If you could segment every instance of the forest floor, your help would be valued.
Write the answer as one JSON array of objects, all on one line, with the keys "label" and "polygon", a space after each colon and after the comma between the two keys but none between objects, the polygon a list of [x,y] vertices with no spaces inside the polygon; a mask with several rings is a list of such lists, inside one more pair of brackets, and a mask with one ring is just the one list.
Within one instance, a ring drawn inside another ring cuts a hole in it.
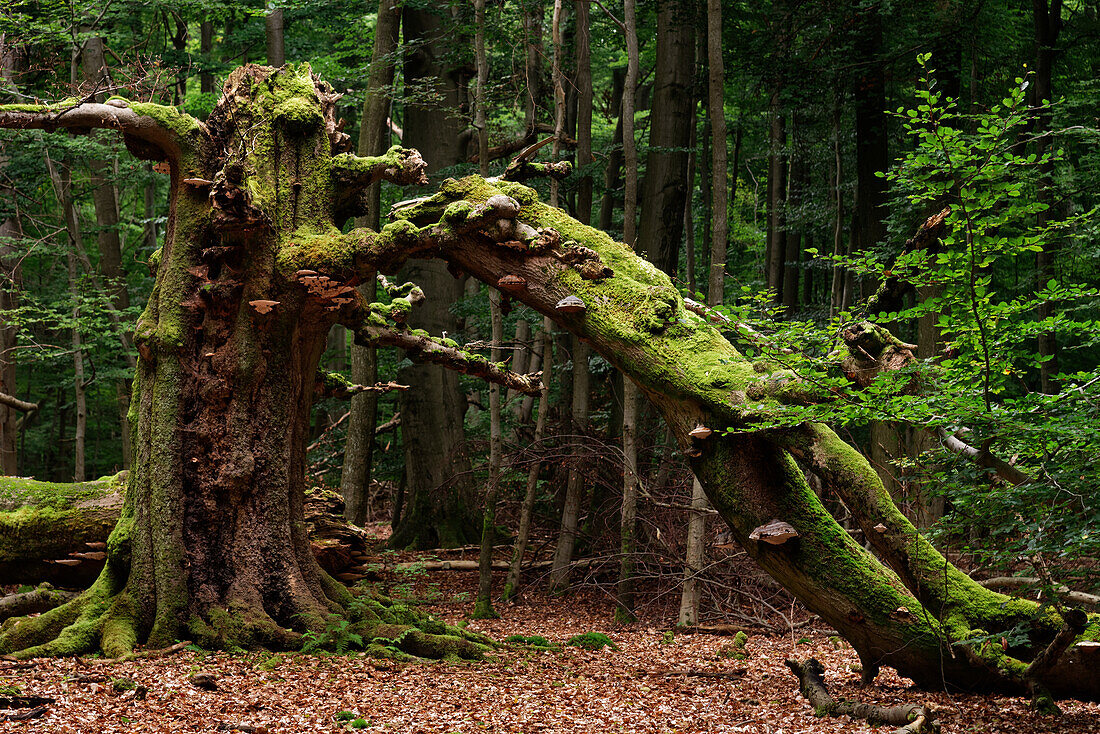
[{"label": "forest floor", "polygon": [[[503,647],[479,663],[394,663],[354,654],[344,656],[263,653],[231,654],[186,651],[157,659],[121,663],[92,658],[38,660],[28,664],[0,660],[0,689],[15,685],[21,694],[53,698],[45,715],[25,722],[0,722],[0,732],[70,733],[239,731],[260,734],[355,731],[401,734],[496,733],[738,732],[794,734],[805,732],[887,732],[856,721],[815,718],[783,659],[817,657],[828,668],[827,682],[835,696],[885,705],[914,702],[937,706],[944,733],[1100,732],[1100,705],[1063,701],[1061,717],[1032,714],[1025,698],[921,692],[910,688],[911,682],[886,669],[872,687],[860,687],[856,653],[828,631],[807,627],[783,635],[750,634],[741,660],[720,655],[730,636],[667,633],[670,618],[665,608],[630,626],[614,623],[612,599],[597,587],[585,587],[565,598],[548,598],[538,587],[513,604],[501,606],[502,620],[471,621],[468,626],[501,641],[513,634],[540,635],[557,644],[583,632],[606,632],[619,649],[588,651],[573,646],[540,653],[528,648]],[[433,600],[423,608],[454,624],[470,612],[477,575],[466,570],[425,573],[397,590]],[[212,673],[217,689],[204,691],[189,683],[194,673]],[[117,680],[132,681],[139,689],[115,690]],[[350,711],[359,728],[336,716]]]}]

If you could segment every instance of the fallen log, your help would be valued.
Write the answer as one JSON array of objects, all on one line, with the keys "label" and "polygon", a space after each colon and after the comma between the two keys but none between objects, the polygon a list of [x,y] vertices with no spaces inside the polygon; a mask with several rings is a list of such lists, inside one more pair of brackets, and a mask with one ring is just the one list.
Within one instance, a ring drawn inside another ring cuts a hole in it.
[{"label": "fallen log", "polygon": [[[55,483],[15,477],[0,477],[0,583],[11,584],[47,582],[57,587],[78,588],[90,584],[103,568],[107,540],[121,513],[126,483],[126,471],[116,475],[82,483]],[[367,546],[368,539],[363,531],[347,524],[342,517],[342,501],[335,493],[319,490],[308,493],[305,513],[312,549],[320,564],[329,572],[342,571],[352,563],[352,553],[361,553]],[[5,614],[0,599],[0,620],[30,612]]]},{"label": "fallen log", "polygon": [[847,716],[863,719],[872,725],[887,724],[900,727],[891,734],[915,734],[938,731],[931,710],[922,705],[906,704],[890,707],[885,707],[845,700],[837,700],[829,693],[824,681],[824,667],[817,659],[811,658],[803,662],[788,659],[784,662],[799,680],[801,694],[813,707],[818,716],[842,717]]},{"label": "fallen log", "polygon": [[48,584],[44,584],[31,591],[13,594],[0,598],[0,622],[12,617],[16,617],[45,612],[59,605],[76,597],[77,593],[62,591],[54,588]]}]

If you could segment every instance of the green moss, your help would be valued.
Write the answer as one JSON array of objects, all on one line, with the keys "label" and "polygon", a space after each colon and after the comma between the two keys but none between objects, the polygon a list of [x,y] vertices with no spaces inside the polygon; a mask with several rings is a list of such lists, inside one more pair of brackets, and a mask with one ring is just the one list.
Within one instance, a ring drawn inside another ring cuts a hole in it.
[{"label": "green moss", "polygon": [[565,643],[566,646],[580,647],[580,648],[592,651],[597,651],[607,647],[613,650],[618,650],[618,647],[611,638],[605,634],[596,632],[587,632],[572,636]]},{"label": "green moss", "polygon": [[86,501],[101,500],[108,496],[121,493],[125,486],[126,472],[121,472],[115,475],[103,477],[94,481],[75,483],[64,483],[44,482],[21,477],[0,476],[0,511],[31,507],[38,508],[67,509]]},{"label": "green moss", "polygon": [[185,113],[181,112],[175,107],[151,103],[137,102],[130,102],[128,107],[136,113],[156,120],[159,125],[172,131],[182,138],[201,131],[201,123],[195,118]]}]

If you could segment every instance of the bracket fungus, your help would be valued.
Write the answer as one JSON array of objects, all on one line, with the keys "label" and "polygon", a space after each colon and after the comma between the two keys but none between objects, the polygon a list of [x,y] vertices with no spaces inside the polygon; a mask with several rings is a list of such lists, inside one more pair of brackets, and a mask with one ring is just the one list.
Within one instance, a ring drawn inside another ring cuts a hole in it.
[{"label": "bracket fungus", "polygon": [[514,274],[508,274],[501,277],[497,282],[497,288],[502,291],[509,293],[516,293],[521,292],[527,287],[527,282],[525,278]]},{"label": "bracket fungus", "polygon": [[763,542],[773,545],[780,545],[793,538],[799,537],[798,533],[793,526],[782,520],[775,519],[767,523],[756,528],[750,533],[749,538],[751,540]]},{"label": "bracket fungus", "polygon": [[586,305],[580,298],[574,295],[568,295],[560,300],[556,305],[556,312],[567,314],[580,313],[586,311]]},{"label": "bracket fungus", "polygon": [[697,424],[689,433],[692,438],[700,440],[704,440],[708,438],[713,434],[713,430],[701,424]]}]

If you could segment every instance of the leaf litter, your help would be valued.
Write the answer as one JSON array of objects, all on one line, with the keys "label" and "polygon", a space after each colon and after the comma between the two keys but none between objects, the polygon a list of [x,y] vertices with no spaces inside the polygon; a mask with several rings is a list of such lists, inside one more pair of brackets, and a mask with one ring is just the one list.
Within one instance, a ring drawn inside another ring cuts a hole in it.
[{"label": "leaf litter", "polygon": [[[530,590],[519,602],[498,606],[502,619],[469,621],[469,627],[502,641],[511,635],[542,636],[557,645],[552,650],[506,644],[479,663],[396,663],[354,654],[342,656],[252,652],[237,654],[185,651],[169,657],[121,662],[91,658],[40,659],[29,664],[0,661],[0,688],[13,687],[21,695],[53,698],[45,714],[32,720],[0,722],[0,733],[103,734],[118,732],[250,732],[254,734],[296,734],[356,731],[401,734],[444,734],[476,732],[674,734],[697,732],[742,732],[772,734],[843,731],[853,734],[889,731],[857,720],[819,719],[798,692],[797,682],[782,663],[786,657],[816,657],[824,663],[833,695],[887,706],[914,701],[937,707],[944,733],[983,732],[1011,734],[1100,732],[1100,704],[1063,701],[1061,717],[1030,712],[1027,698],[919,691],[891,670],[883,670],[873,686],[861,687],[857,656],[851,647],[825,630],[804,627],[786,635],[750,634],[742,651],[728,636],[671,634],[663,612],[626,625],[613,622],[613,600],[597,589],[585,588],[564,598],[550,598],[540,590]],[[421,607],[454,624],[466,619],[477,574],[445,571],[432,577],[439,603]],[[570,637],[587,632],[605,632],[619,648],[594,651],[563,645]],[[195,686],[192,679],[207,676],[218,682],[212,691]],[[438,593],[440,576],[448,594]],[[135,685],[113,685],[122,679]]]}]

